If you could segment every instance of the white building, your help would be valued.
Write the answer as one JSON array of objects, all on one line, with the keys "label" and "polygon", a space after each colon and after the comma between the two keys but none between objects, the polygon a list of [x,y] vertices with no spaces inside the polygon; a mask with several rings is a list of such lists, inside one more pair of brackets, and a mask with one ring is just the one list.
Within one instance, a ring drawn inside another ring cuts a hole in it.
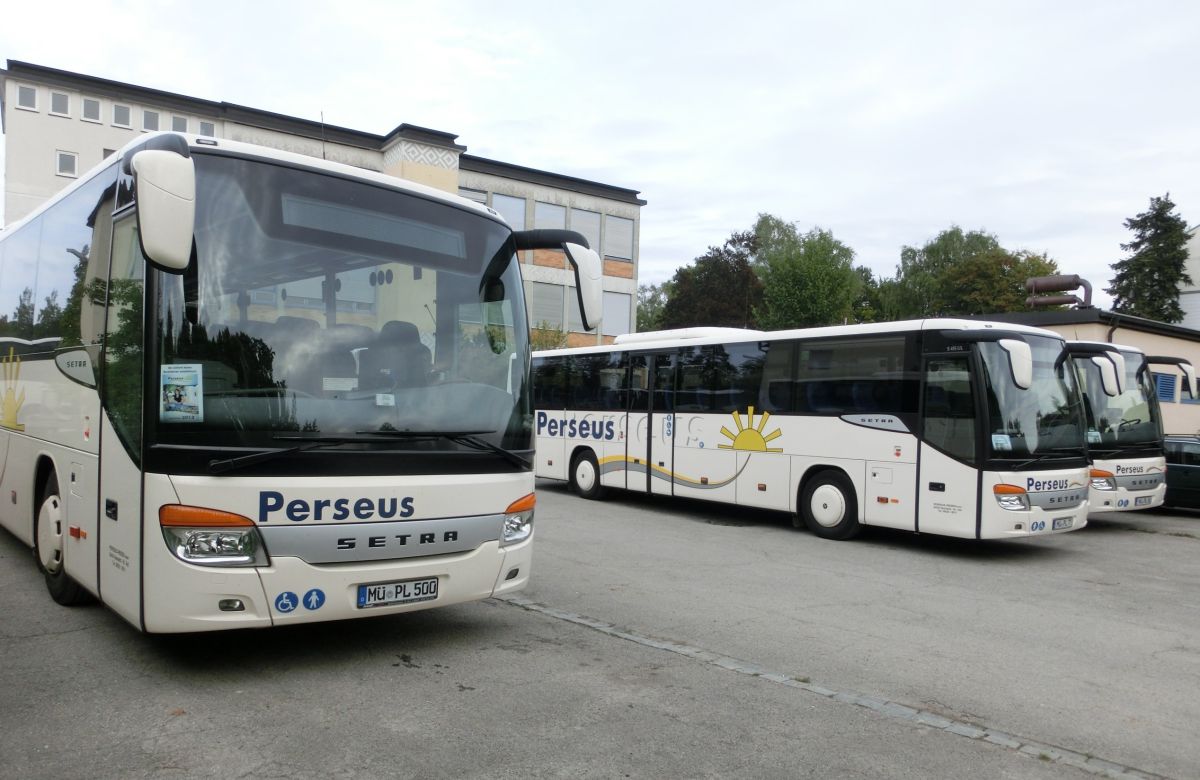
[{"label": "white building", "polygon": [[402,124],[382,136],[222,102],[211,101],[8,59],[7,70],[0,70],[0,128],[6,136],[5,209],[3,225],[15,222],[139,133],[167,130],[252,143],[323,158],[416,181],[477,200],[494,208],[515,228],[570,228],[583,234],[604,259],[604,321],[600,333],[583,333],[570,287],[574,279],[560,251],[525,252],[522,258],[531,325],[567,331],[569,346],[595,344],[635,329],[640,208],[646,204],[637,191],[468,155],[452,133]]}]

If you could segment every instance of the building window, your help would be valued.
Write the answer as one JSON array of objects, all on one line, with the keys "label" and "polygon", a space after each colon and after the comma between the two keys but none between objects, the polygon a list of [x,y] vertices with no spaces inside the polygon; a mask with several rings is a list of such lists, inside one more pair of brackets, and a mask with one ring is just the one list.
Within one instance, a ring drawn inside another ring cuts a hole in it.
[{"label": "building window", "polygon": [[83,98],[82,105],[82,111],[81,118],[86,121],[93,122],[101,122],[101,106],[99,100],[90,98]]},{"label": "building window", "polygon": [[188,130],[188,121],[187,117],[173,116],[172,119],[172,131],[186,133]]},{"label": "building window", "polygon": [[54,115],[65,116],[69,116],[70,108],[70,102],[68,93],[52,91],[51,96],[50,113]]},{"label": "building window", "polygon": [[23,109],[37,111],[37,91],[34,87],[19,85],[17,88],[17,107]]},{"label": "building window", "polygon": [[540,202],[535,202],[534,229],[565,229],[566,207]]},{"label": "building window", "polygon": [[601,213],[576,209],[570,209],[570,229],[580,233],[587,239],[589,248],[597,252],[600,247]]},{"label": "building window", "polygon": [[492,196],[492,208],[501,215],[513,230],[524,230],[526,226],[526,199],[495,193]]},{"label": "building window", "polygon": [[64,151],[56,151],[56,172],[58,176],[77,177],[77,153]]},{"label": "building window", "polygon": [[127,128],[131,128],[131,109],[128,105],[113,104],[112,123],[115,126]]},{"label": "building window", "polygon": [[528,304],[531,327],[547,327],[553,329],[561,330],[563,326],[564,287],[559,285],[534,282],[529,282],[528,287]]},{"label": "building window", "polygon": [[630,332],[630,319],[632,298],[630,294],[605,291],[603,295],[603,308],[601,328],[603,335],[610,336],[622,335]]},{"label": "building window", "polygon": [[112,149],[104,148],[102,151],[102,159],[106,160],[107,159],[115,154],[116,154],[116,150]]},{"label": "building window", "polygon": [[458,192],[460,196],[485,205],[487,201],[487,193],[483,191],[460,187]]},{"label": "building window", "polygon": [[604,256],[630,260],[633,260],[633,220],[605,214]]},{"label": "building window", "polygon": [[143,112],[143,130],[148,131],[155,131],[159,130],[159,113],[155,111],[145,110]]},{"label": "building window", "polygon": [[215,126],[213,122],[200,121],[199,126],[199,134],[203,136],[215,137]]}]

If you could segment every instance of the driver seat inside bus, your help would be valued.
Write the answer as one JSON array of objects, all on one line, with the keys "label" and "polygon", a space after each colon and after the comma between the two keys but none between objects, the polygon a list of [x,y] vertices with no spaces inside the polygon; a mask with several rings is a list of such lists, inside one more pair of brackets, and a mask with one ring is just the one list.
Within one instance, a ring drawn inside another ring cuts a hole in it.
[{"label": "driver seat inside bus", "polygon": [[359,355],[359,387],[364,390],[422,386],[427,384],[432,368],[432,356],[430,350],[420,342],[418,328],[410,322],[393,320],[384,324],[376,341]]}]

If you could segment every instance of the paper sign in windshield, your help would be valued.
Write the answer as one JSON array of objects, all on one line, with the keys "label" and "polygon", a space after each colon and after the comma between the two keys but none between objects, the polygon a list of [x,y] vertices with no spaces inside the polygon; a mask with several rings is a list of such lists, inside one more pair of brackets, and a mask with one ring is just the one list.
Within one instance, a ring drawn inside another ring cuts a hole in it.
[{"label": "paper sign in windshield", "polygon": [[160,409],[160,422],[203,422],[203,381],[201,364],[170,364],[161,366],[160,382],[161,386]]}]

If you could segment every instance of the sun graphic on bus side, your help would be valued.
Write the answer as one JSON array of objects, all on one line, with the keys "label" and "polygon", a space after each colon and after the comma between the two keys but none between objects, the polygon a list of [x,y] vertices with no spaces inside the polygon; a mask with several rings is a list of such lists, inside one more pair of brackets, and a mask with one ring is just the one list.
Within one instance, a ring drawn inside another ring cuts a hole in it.
[{"label": "sun graphic on bus side", "polygon": [[783,434],[778,428],[764,436],[763,432],[771,413],[764,411],[757,426],[754,423],[754,406],[747,409],[745,426],[740,415],[737,411],[731,413],[738,430],[735,434],[725,427],[721,427],[721,433],[730,440],[731,444],[718,444],[718,448],[748,451],[771,452],[783,452],[783,448],[771,448],[766,445]]}]

